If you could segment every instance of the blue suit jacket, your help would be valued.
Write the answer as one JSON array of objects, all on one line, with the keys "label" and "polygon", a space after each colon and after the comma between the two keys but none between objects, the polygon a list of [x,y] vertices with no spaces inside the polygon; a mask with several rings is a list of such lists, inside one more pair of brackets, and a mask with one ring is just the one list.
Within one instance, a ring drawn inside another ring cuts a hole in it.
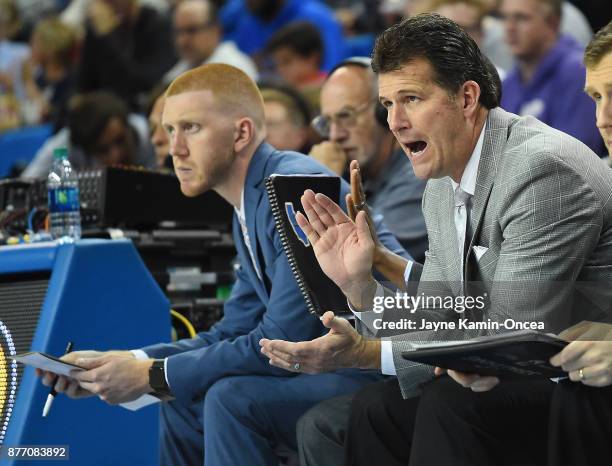
[{"label": "blue suit jacket", "polygon": [[[153,345],[142,349],[152,358],[167,358],[167,376],[172,392],[179,401],[190,404],[203,397],[210,386],[219,379],[227,376],[244,374],[290,376],[289,372],[273,367],[260,352],[259,340],[263,338],[301,341],[313,339],[327,332],[318,317],[308,312],[281,245],[265,188],[265,179],[272,174],[333,174],[322,165],[303,154],[276,150],[264,142],[256,151],[248,168],[244,190],[246,221],[252,248],[263,278],[259,279],[253,267],[236,215],[233,220],[233,236],[236,246],[240,265],[231,294],[224,307],[224,317],[207,332],[203,332],[191,339],[184,339],[174,343]],[[380,239],[390,249],[407,257],[408,256],[378,217],[375,221]],[[341,188],[341,200],[350,188],[344,181]]]}]

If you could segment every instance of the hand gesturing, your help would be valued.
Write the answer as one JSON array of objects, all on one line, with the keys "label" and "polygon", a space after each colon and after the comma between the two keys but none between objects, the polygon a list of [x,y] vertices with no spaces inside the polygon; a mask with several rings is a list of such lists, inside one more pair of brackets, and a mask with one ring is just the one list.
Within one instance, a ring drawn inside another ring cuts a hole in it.
[{"label": "hand gesturing", "polygon": [[375,246],[368,225],[365,212],[358,212],[355,223],[343,212],[341,208],[325,195],[307,190],[301,198],[306,217],[299,212],[296,217],[298,223],[309,238],[318,261],[325,274],[340,287],[343,292],[351,299],[349,295],[358,296],[357,291],[373,281],[371,273],[374,250]]}]

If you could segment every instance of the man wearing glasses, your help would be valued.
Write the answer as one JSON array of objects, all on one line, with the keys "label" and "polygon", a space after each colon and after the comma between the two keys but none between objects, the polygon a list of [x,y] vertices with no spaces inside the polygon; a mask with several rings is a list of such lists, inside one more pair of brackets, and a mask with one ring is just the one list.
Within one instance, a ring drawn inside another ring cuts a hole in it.
[{"label": "man wearing glasses", "polygon": [[313,126],[326,141],[313,147],[310,155],[341,176],[345,173],[351,160],[359,161],[368,205],[384,216],[386,224],[402,245],[418,261],[422,261],[427,245],[427,233],[421,209],[421,199],[426,182],[416,178],[411,166],[389,130],[386,119],[386,111],[378,102],[377,83],[368,58],[355,57],[342,62],[331,71],[321,90],[321,114],[313,120]]},{"label": "man wearing glasses", "polygon": [[232,41],[221,42],[222,30],[214,3],[208,0],[183,0],[176,7],[173,20],[173,35],[176,50],[179,56],[179,60],[164,76],[163,83],[167,85],[182,73],[205,63],[223,63],[232,65],[244,71],[248,76],[254,80],[258,78],[257,68],[249,56],[240,51]]}]

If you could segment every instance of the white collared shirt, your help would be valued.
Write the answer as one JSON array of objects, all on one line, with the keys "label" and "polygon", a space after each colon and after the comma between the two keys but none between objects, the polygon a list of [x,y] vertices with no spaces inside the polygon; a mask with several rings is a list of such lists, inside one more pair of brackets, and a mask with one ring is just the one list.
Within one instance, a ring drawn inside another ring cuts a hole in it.
[{"label": "white collared shirt", "polygon": [[246,216],[244,198],[244,187],[241,193],[241,200],[239,208],[234,207],[236,213],[240,224],[245,244],[247,248],[252,261],[253,266],[256,273],[259,279],[262,280],[262,276],[257,265],[254,254],[252,250],[248,230],[246,223]]},{"label": "white collared shirt", "polygon": [[450,180],[452,185],[453,191],[455,191],[458,185],[465,192],[473,196],[475,193],[478,169],[484,143],[484,136],[486,127],[486,123],[485,123],[473,152],[472,153],[463,173],[459,184],[452,179]]}]

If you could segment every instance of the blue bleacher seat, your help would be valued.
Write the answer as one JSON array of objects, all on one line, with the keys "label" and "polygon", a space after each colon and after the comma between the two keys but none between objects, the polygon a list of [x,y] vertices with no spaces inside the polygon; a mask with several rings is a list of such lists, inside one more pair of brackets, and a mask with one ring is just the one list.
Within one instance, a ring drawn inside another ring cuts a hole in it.
[{"label": "blue bleacher seat", "polygon": [[52,134],[52,125],[39,125],[37,126],[32,126],[6,132],[0,134],[0,178],[7,177],[15,164],[27,165],[31,161],[38,150]]}]

